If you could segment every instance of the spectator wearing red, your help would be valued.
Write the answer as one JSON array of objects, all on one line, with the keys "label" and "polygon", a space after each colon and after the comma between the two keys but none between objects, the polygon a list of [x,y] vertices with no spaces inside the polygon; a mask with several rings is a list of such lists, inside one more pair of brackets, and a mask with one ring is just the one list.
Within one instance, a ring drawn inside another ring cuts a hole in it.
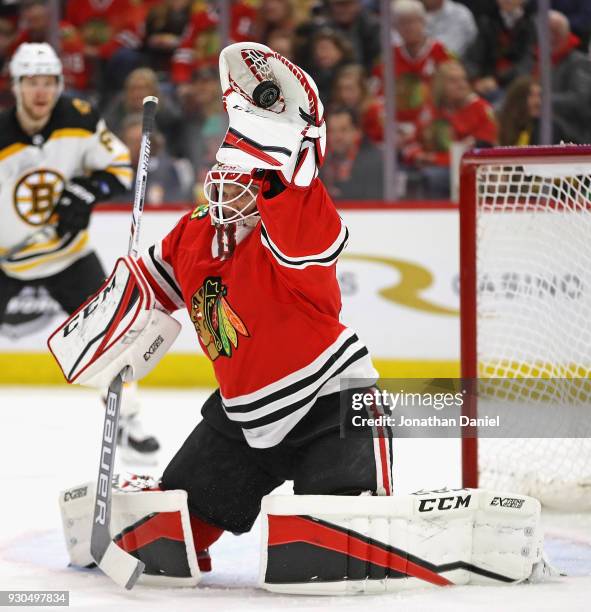
[{"label": "spectator wearing red", "polygon": [[141,44],[141,32],[148,10],[157,0],[87,0],[68,0],[66,5],[65,14],[66,20],[79,29],[86,45],[86,54],[106,60],[111,58],[116,51],[122,48],[138,49]]},{"label": "spectator wearing red", "polygon": [[[194,11],[187,29],[178,48],[173,56],[172,65],[172,81],[176,84],[188,84],[194,71],[208,65],[217,66],[221,42],[219,38],[219,13],[212,8],[205,8],[201,7]],[[244,42],[252,39],[254,26],[256,19],[256,10],[241,1],[236,1],[231,4],[230,19],[230,42]]]},{"label": "spectator wearing red", "polygon": [[497,0],[494,12],[489,15],[482,15],[478,21],[478,34],[475,41],[466,54],[465,61],[469,76],[473,80],[475,91],[493,102],[500,100],[506,87],[517,77],[531,73],[534,63],[534,52],[536,40],[536,28],[533,14],[526,0]]},{"label": "spectator wearing red", "polygon": [[328,147],[325,162],[320,172],[320,176],[333,199],[358,200],[378,200],[383,198],[383,162],[380,150],[363,137],[357,116],[350,108],[334,108],[327,113],[327,139]]},{"label": "spectator wearing red", "polygon": [[191,18],[193,0],[161,0],[152,7],[147,15],[143,45],[143,50],[150,67],[160,74],[165,75],[167,79],[171,69],[171,63],[174,52],[179,45],[186,27]]},{"label": "spectator wearing red", "polygon": [[410,167],[418,170],[428,197],[449,197],[449,176],[450,150],[452,143],[460,143],[467,147],[476,146],[480,147],[491,146],[497,143],[497,125],[492,107],[487,101],[475,94],[471,87],[465,70],[461,63],[453,59],[441,65],[435,77],[433,93],[433,102],[425,107],[421,115],[415,140],[405,146],[402,153],[404,162]]},{"label": "spectator wearing red", "polygon": [[[84,43],[77,29],[67,21],[59,21],[60,57],[63,64],[63,71],[65,86],[71,94],[84,97],[89,97],[93,84],[93,77],[91,68],[85,60],[84,51]],[[49,42],[51,23],[49,8],[45,0],[27,0],[21,3],[20,18],[21,28],[12,46],[11,52],[15,51],[18,46],[24,42],[33,43]]]},{"label": "spectator wearing red", "polygon": [[[453,57],[441,42],[428,37],[426,29],[426,11],[420,0],[398,0],[393,7],[393,18],[400,41],[394,48],[394,56],[396,76],[396,120],[408,124],[408,130],[415,124],[423,108],[431,99],[432,80],[438,66]],[[380,78],[383,73],[383,66],[379,66],[374,73]]]},{"label": "spectator wearing red", "polygon": [[76,27],[80,33],[84,42],[84,53],[87,61],[94,62],[101,74],[99,88],[107,98],[114,92],[120,90],[128,74],[142,63],[141,47],[143,42],[143,30],[148,10],[157,0],[68,0],[65,9],[65,19]]}]

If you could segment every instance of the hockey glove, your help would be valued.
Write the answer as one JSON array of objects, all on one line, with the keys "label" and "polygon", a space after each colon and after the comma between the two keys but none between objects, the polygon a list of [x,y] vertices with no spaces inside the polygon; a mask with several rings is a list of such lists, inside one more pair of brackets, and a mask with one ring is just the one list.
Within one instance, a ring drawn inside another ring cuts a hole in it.
[{"label": "hockey glove", "polygon": [[231,45],[225,48],[220,55],[220,75],[224,104],[229,116],[229,129],[216,157],[219,162],[249,170],[264,169],[279,171],[287,184],[306,188],[316,174],[316,166],[321,166],[324,159],[326,143],[326,131],[323,106],[313,79],[304,71],[279,54],[258,43],[245,42]]},{"label": "hockey glove", "polygon": [[89,223],[90,217],[93,207],[101,193],[100,183],[90,178],[84,177],[75,177],[68,182],[64,188],[56,207],[55,211],[58,216],[57,233],[61,237],[68,233],[75,233],[87,228]]}]

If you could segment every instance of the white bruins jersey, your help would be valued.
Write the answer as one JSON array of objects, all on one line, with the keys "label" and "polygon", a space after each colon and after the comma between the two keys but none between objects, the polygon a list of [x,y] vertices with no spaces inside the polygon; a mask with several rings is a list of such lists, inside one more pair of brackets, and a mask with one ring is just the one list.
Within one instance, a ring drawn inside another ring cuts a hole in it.
[{"label": "white bruins jersey", "polygon": [[[46,125],[40,132],[31,136],[22,131],[14,109],[0,113],[0,254],[8,252],[44,225],[54,225],[57,220],[54,210],[64,187],[70,179],[99,172],[112,191],[122,191],[130,188],[133,176],[128,149],[106,126],[104,122],[87,102],[62,96],[58,100]],[[1,269],[8,275],[24,280],[42,278],[58,273],[89,252],[88,232],[84,230],[73,235],[42,240],[23,249],[0,264]]]}]

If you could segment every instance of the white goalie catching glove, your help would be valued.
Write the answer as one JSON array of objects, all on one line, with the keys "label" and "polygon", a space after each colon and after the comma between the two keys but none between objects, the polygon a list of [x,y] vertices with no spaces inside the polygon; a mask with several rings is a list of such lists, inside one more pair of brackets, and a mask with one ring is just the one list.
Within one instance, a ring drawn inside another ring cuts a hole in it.
[{"label": "white goalie catching glove", "polygon": [[155,308],[154,294],[134,260],[128,256],[118,260],[112,273],[97,292],[92,296],[49,337],[48,346],[68,382],[99,388],[107,387],[119,372],[126,368],[125,381],[139,380],[151,371],[174,342],[181,328],[180,323],[169,315]]},{"label": "white goalie catching glove", "polygon": [[220,163],[250,169],[269,169],[279,171],[287,184],[302,188],[308,187],[317,174],[324,160],[326,145],[326,130],[323,105],[319,98],[317,86],[307,73],[284,57],[262,44],[248,42],[230,45],[221,52],[219,60],[220,77],[225,107],[229,116],[229,128],[216,157]]}]

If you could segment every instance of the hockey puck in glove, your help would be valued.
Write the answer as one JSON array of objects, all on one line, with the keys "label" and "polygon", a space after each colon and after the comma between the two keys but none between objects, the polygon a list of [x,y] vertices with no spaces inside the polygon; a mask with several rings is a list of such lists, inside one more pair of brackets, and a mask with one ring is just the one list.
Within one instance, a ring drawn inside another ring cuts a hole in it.
[{"label": "hockey puck in glove", "polygon": [[272,81],[267,80],[259,83],[254,90],[253,95],[253,99],[257,106],[265,109],[270,107],[278,100],[280,93],[279,87]]}]

